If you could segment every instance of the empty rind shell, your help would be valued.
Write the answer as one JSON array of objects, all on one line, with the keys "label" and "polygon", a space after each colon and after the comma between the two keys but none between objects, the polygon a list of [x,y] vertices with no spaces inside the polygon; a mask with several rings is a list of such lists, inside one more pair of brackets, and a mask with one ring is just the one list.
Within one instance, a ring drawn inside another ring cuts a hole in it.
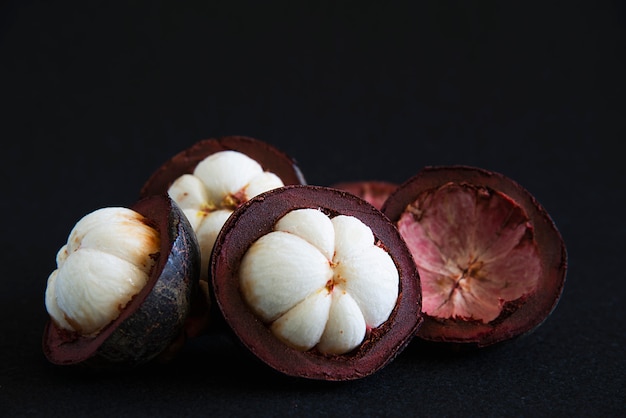
[{"label": "empty rind shell", "polygon": [[424,325],[418,330],[418,336],[426,340],[486,346],[530,332],[542,323],[556,306],[562,292],[567,266],[566,249],[560,234],[547,212],[528,191],[514,181],[500,174],[473,167],[453,166],[449,167],[427,167],[399,187],[384,204],[382,211],[396,224],[412,251],[421,276],[424,305]]}]

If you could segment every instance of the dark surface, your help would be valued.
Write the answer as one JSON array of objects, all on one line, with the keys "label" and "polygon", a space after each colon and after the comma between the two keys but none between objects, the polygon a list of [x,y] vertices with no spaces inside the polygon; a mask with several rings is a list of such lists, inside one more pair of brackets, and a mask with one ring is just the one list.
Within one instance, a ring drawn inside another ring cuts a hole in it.
[{"label": "dark surface", "polygon": [[[0,116],[2,199],[2,290],[0,294],[0,415],[11,416],[233,416],[350,416],[617,416],[626,409],[624,240],[625,174],[621,146],[626,134],[624,114],[626,32],[624,6],[617,2],[564,2],[562,6],[480,1],[480,6],[434,2],[411,7],[359,3],[359,7],[269,5],[228,2],[79,2],[73,3],[22,1],[4,2],[0,14]],[[468,164],[500,172],[521,183],[545,206],[563,235],[569,253],[569,270],[562,299],[549,319],[528,337],[480,351],[461,353],[447,352],[414,342],[390,365],[364,380],[332,384],[288,379],[269,370],[224,336],[198,337],[174,363],[120,374],[93,374],[49,365],[42,355],[41,338],[47,317],[42,300],[48,275],[55,268],[55,254],[79,218],[102,206],[133,205],[145,180],[163,161],[202,138],[233,134],[249,135],[271,143],[297,159],[310,185],[365,179],[402,182],[425,165]]]}]

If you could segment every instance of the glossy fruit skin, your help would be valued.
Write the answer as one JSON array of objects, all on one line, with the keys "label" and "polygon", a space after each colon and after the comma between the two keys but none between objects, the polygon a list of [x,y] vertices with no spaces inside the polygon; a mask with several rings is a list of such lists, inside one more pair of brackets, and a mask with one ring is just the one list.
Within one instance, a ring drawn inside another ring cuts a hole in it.
[{"label": "glossy fruit skin", "polygon": [[43,350],[46,357],[51,363],[59,365],[81,365],[100,368],[131,367],[144,364],[161,356],[165,359],[175,355],[185,337],[184,326],[190,311],[190,301],[197,288],[200,264],[198,243],[189,223],[177,205],[167,196],[162,195],[141,199],[131,208],[147,217],[153,227],[157,228],[161,236],[161,247],[157,262],[153,268],[148,283],[123,310],[119,317],[108,325],[94,337],[90,338],[60,329],[51,320],[45,325],[43,341]]},{"label": "glossy fruit skin", "polygon": [[248,136],[225,136],[217,138],[209,138],[198,141],[190,147],[180,152],[161,165],[147,180],[140,191],[140,197],[145,197],[151,195],[167,193],[169,186],[179,177],[184,174],[191,174],[199,163],[210,155],[221,151],[232,150],[245,154],[256,161],[266,170],[272,172],[282,179],[284,184],[306,184],[306,181],[296,161],[291,157],[266,142]]},{"label": "glossy fruit skin", "polygon": [[[257,196],[236,210],[226,223],[217,239],[211,263],[212,277],[215,300],[229,329],[254,355],[280,373],[290,376],[317,380],[338,381],[353,380],[370,375],[387,364],[404,349],[414,336],[421,323],[421,294],[417,269],[413,260],[397,230],[381,212],[367,202],[348,192],[319,186],[295,185],[275,189]],[[390,254],[400,272],[400,290],[398,302],[388,321],[377,329],[371,330],[364,343],[353,352],[343,355],[323,355],[312,350],[303,352],[289,347],[274,336],[266,325],[257,318],[246,304],[240,292],[237,272],[243,256],[252,243],[262,236],[270,232],[277,220],[293,209],[310,208],[320,209],[331,217],[339,214],[355,216],[371,228],[376,237]]]},{"label": "glossy fruit skin", "polygon": [[424,323],[418,332],[418,337],[424,340],[466,346],[484,347],[530,333],[543,323],[555,308],[563,291],[567,268],[567,251],[562,237],[551,217],[543,207],[528,191],[515,181],[499,173],[471,166],[453,165],[455,166],[431,166],[423,168],[420,172],[399,186],[383,205],[382,210],[392,222],[397,223],[404,210],[422,192],[436,188],[450,182],[486,187],[505,194],[524,209],[530,220],[540,255],[543,272],[536,292],[524,300],[506,305],[503,314],[490,323],[484,324],[479,322],[437,318],[424,314]]}]

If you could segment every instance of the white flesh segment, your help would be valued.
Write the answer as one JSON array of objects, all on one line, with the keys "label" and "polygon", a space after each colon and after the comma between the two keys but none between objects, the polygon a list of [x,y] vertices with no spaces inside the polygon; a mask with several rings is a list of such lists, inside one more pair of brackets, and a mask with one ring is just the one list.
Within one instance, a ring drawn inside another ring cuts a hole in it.
[{"label": "white flesh segment", "polygon": [[332,223],[329,217],[318,209],[297,209],[288,213],[277,222],[274,229],[280,231],[288,232],[296,235],[307,241],[319,249],[326,258],[332,260],[335,248],[335,231]]},{"label": "white flesh segment", "polygon": [[80,240],[79,248],[68,248],[69,252],[89,248],[98,250],[119,257],[140,268],[147,275],[155,262],[147,255],[159,253],[159,236],[156,230],[142,222],[138,216],[133,220],[122,220],[116,219],[105,224],[95,224],[88,230],[81,232],[76,229],[74,237]]},{"label": "white flesh segment", "polygon": [[244,189],[253,178],[263,172],[262,166],[254,160],[244,154],[234,151],[220,151],[209,156],[199,163],[196,167],[193,174],[201,180],[207,190],[210,201],[218,203],[230,194],[234,194]]},{"label": "white flesh segment", "polygon": [[[122,308],[147,284],[148,276],[136,266],[116,256],[93,249],[88,248],[71,253],[53,281],[55,286],[56,304],[58,311],[63,312],[66,321],[76,325],[74,330],[86,335],[97,333],[103,327],[118,317]],[[56,321],[61,324],[65,321]],[[52,315],[57,310],[53,309]]]},{"label": "white flesh segment", "polygon": [[304,351],[311,349],[318,343],[323,333],[327,323],[332,300],[332,296],[325,287],[312,294],[287,312],[272,323],[271,329],[274,334],[286,343],[299,350]]},{"label": "white flesh segment", "polygon": [[74,328],[65,320],[64,313],[60,309],[57,304],[56,297],[56,278],[58,275],[59,270],[57,269],[52,272],[48,278],[47,283],[45,294],[45,305],[47,310],[58,326],[64,329],[70,330]]},{"label": "white flesh segment", "polygon": [[144,223],[142,215],[128,208],[110,207],[96,210],[85,216],[77,223],[69,234],[68,241],[57,253],[57,268],[49,276],[46,291],[46,307],[53,320],[62,328],[88,334],[95,333],[118,316],[122,307],[145,286],[150,270],[156,261],[149,255],[158,253],[160,245],[158,232]]},{"label": "white flesh segment", "polygon": [[171,199],[175,201],[182,210],[190,209],[199,211],[202,210],[209,200],[209,198],[205,187],[202,181],[196,176],[189,174],[184,174],[175,180],[169,188],[168,193]]},{"label": "white flesh segment", "polygon": [[370,228],[356,218],[351,216],[339,215],[331,219],[335,232],[335,250],[336,256],[345,257],[351,252],[358,252],[373,245],[374,243],[374,236]]},{"label": "white flesh segment", "polygon": [[329,319],[324,332],[317,347],[322,353],[329,354],[342,354],[350,351],[359,346],[365,337],[367,327],[359,306],[348,293],[335,290],[333,293],[333,299],[330,311]]},{"label": "white flesh segment", "polygon": [[70,232],[67,242],[67,249],[68,253],[75,251],[81,244],[82,238],[86,232],[100,225],[110,225],[111,223],[130,222],[141,222],[142,216],[136,212],[130,209],[122,207],[108,207],[98,209],[84,216],[78,221]]},{"label": "white flesh segment", "polygon": [[252,244],[242,259],[239,275],[243,297],[255,313],[264,321],[269,322],[274,320],[313,293],[324,287],[332,277],[333,272],[328,259],[315,247],[303,239],[292,234],[280,231],[275,231],[263,236]]},{"label": "white flesh segment", "polygon": [[360,308],[368,326],[374,328],[379,326],[388,319],[397,302],[399,281],[399,276],[397,268],[388,253],[381,248],[373,245],[358,252],[351,252],[348,258],[342,259],[338,255],[335,259],[335,277],[340,277],[344,279],[343,286],[346,292],[352,296]]},{"label": "white flesh segment", "polygon": [[196,232],[197,239],[200,247],[201,257],[201,268],[200,279],[204,280],[208,280],[208,266],[213,248],[218,234],[226,221],[232,213],[232,211],[223,209],[225,210],[218,210],[205,214],[203,221],[198,226]]},{"label": "white flesh segment", "polygon": [[280,178],[273,173],[269,172],[262,172],[251,179],[249,183],[244,190],[246,196],[248,200],[264,192],[277,188],[282,187],[284,184]]},{"label": "white flesh segment", "polygon": [[57,254],[56,258],[57,268],[61,266],[65,260],[69,255],[68,247],[67,244],[63,245],[57,253]]},{"label": "white flesh segment", "polygon": [[200,210],[188,208],[189,209],[183,209],[182,211],[185,216],[189,222],[193,230],[196,231],[207,216],[208,212]]}]

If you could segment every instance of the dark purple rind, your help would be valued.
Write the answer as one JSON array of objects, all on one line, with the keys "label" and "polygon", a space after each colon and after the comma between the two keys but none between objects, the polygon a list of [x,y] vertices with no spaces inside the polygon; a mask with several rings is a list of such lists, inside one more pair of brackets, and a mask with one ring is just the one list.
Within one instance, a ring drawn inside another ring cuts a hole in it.
[{"label": "dark purple rind", "polygon": [[285,185],[296,184],[306,184],[303,174],[294,159],[268,143],[247,136],[223,136],[225,137],[203,139],[175,155],[159,167],[148,179],[140,191],[140,197],[167,193],[170,186],[177,178],[184,174],[192,174],[197,164],[209,156],[220,151],[231,150],[238,151],[247,155],[259,163],[264,169],[277,175]]},{"label": "dark purple rind", "polygon": [[152,226],[158,230],[161,238],[160,252],[147,284],[122,311],[119,317],[107,326],[93,338],[86,337],[60,329],[50,320],[45,327],[43,343],[44,354],[50,362],[59,365],[81,364],[101,367],[110,365],[125,366],[134,366],[148,362],[161,354],[180,337],[190,308],[190,300],[196,288],[200,270],[199,247],[191,226],[177,205],[165,195],[141,199],[131,208],[147,218]]},{"label": "dark purple rind", "polygon": [[413,177],[404,182],[388,199],[381,210],[396,224],[404,210],[421,192],[435,188],[450,182],[484,186],[503,193],[512,199],[526,211],[532,225],[542,264],[543,274],[539,281],[537,291],[524,300],[505,305],[506,313],[488,325],[477,321],[445,320],[432,317],[424,313],[424,323],[418,331],[418,337],[430,341],[465,344],[483,347],[530,333],[543,323],[555,308],[560,298],[564,286],[567,268],[567,251],[561,235],[550,216],[542,206],[528,191],[515,181],[501,174],[475,167],[457,165],[453,166],[426,167]]},{"label": "dark purple rind", "polygon": [[[266,192],[252,199],[233,213],[222,229],[217,239],[211,263],[214,296],[225,321],[243,344],[256,356],[274,369],[286,375],[311,379],[333,381],[353,380],[370,375],[390,362],[412,339],[421,323],[421,292],[418,272],[409,250],[397,230],[383,214],[369,203],[345,191],[318,186],[292,185]],[[390,254],[399,270],[400,278],[400,292],[398,302],[388,321],[377,329],[373,330],[360,347],[351,353],[343,355],[324,355],[314,351],[302,352],[289,347],[274,336],[266,325],[256,317],[244,301],[240,292],[238,272],[242,257],[253,242],[271,231],[278,219],[290,211],[298,208],[319,208],[331,216],[342,214],[356,217],[371,228],[376,238]]]}]

